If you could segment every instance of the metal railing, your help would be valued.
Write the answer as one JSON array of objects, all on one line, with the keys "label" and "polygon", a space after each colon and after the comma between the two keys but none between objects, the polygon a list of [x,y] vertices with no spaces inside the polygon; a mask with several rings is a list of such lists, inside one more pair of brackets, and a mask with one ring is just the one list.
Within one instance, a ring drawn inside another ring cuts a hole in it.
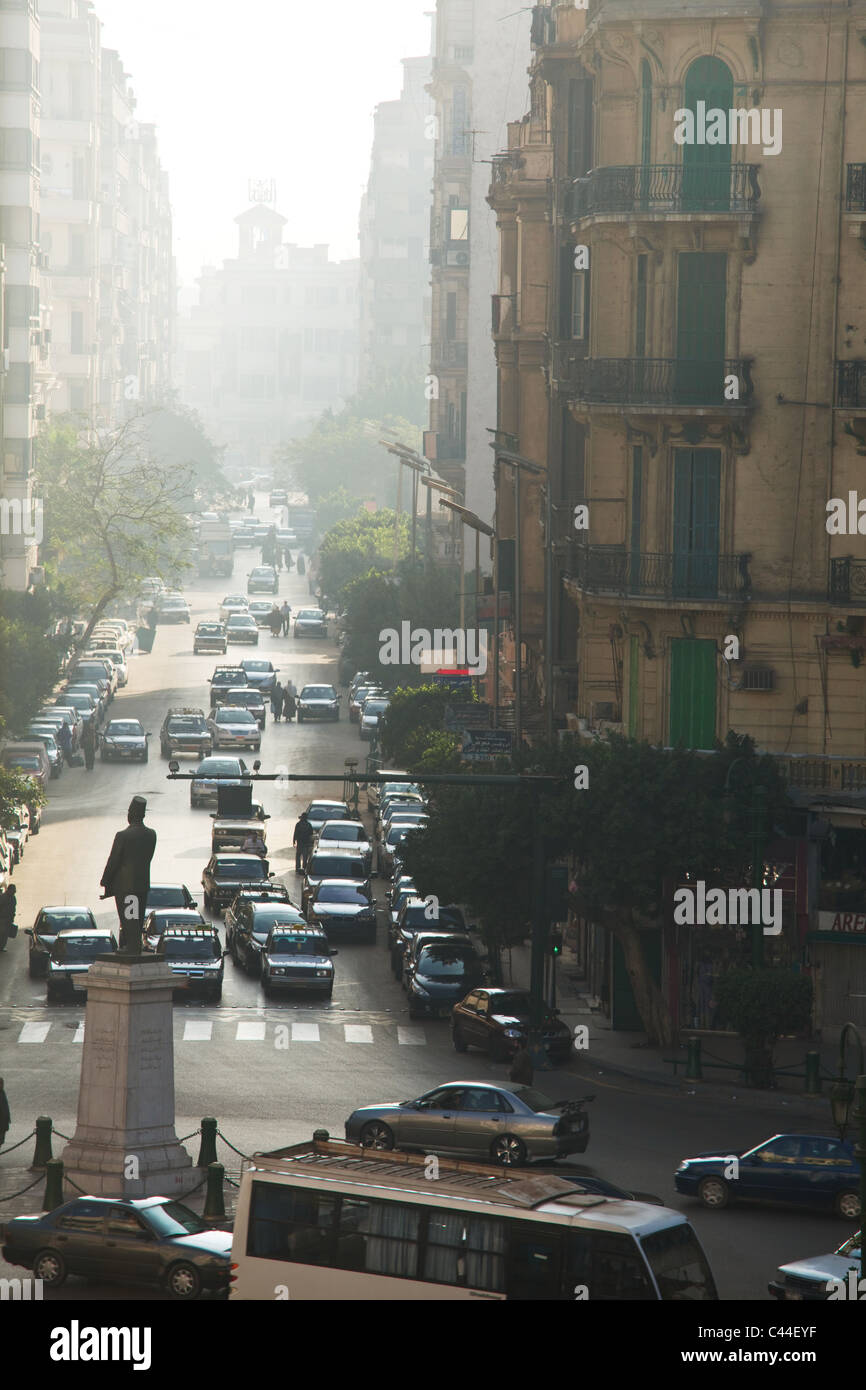
[{"label": "metal railing", "polygon": [[600,214],[644,212],[754,212],[761,198],[757,165],[736,163],[728,166],[671,164],[601,167],[573,181],[567,192],[565,210],[567,216],[574,219]]},{"label": "metal railing", "polygon": [[845,408],[866,408],[866,360],[862,359],[836,361],[836,405]]},{"label": "metal railing", "polygon": [[846,210],[856,212],[866,212],[866,163],[847,164],[846,195]]},{"label": "metal railing", "polygon": [[749,570],[750,554],[710,555],[667,552],[631,552],[619,547],[593,546],[571,542],[563,559],[572,572],[570,576],[583,590],[626,597],[648,597],[711,599],[748,599],[751,594],[751,578]]},{"label": "metal railing", "polygon": [[554,351],[554,374],[561,392],[576,399],[597,403],[709,407],[728,408],[750,403],[754,390],[751,374],[752,358],[699,361],[686,359],[628,358],[587,358],[580,355],[567,343],[560,343]]},{"label": "metal railing", "polygon": [[866,792],[866,758],[848,758],[830,755],[820,756],[781,754],[773,754],[783,778],[789,786],[806,791],[835,792]]},{"label": "metal railing", "polygon": [[830,569],[829,598],[831,602],[842,603],[866,603],[866,561],[845,557],[831,560]]}]

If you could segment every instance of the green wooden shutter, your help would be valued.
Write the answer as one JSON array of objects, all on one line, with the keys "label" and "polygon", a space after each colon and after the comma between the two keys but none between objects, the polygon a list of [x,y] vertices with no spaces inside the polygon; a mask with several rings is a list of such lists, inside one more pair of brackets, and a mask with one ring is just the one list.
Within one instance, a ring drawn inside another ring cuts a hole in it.
[{"label": "green wooden shutter", "polygon": [[670,692],[670,720],[669,739],[671,746],[682,745],[689,748],[709,749],[714,746],[716,735],[716,645],[712,640],[673,639],[671,649]]},{"label": "green wooden shutter", "polygon": [[643,474],[643,446],[634,446],[632,453],[632,476],[629,573],[629,593],[640,593],[641,561],[641,533]]},{"label": "green wooden shutter", "polygon": [[724,399],[726,324],[726,253],[679,253],[677,264],[677,333],[675,399],[677,403],[703,405],[722,404]]},{"label": "green wooden shutter", "polygon": [[639,656],[640,648],[638,636],[631,635],[629,641],[628,728],[628,736],[635,739],[638,735],[639,719]]},{"label": "green wooden shutter", "polygon": [[[684,210],[727,210],[730,204],[731,162],[731,143],[712,145],[695,143],[683,145],[683,175],[682,194]],[[723,109],[727,123],[728,113],[733,106],[733,79],[729,67],[719,58],[704,56],[693,62],[685,76],[683,107],[690,110],[697,117],[697,102],[703,100],[707,112],[713,109]]]},{"label": "green wooden shutter", "polygon": [[718,591],[719,531],[721,452],[714,449],[676,449],[674,456],[673,572],[673,597],[714,598]]}]

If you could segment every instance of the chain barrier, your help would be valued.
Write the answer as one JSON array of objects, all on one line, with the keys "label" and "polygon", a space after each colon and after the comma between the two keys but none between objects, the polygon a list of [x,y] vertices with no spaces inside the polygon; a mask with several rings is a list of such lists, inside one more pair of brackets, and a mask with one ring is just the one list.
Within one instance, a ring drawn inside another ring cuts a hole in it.
[{"label": "chain barrier", "polygon": [[251,1157],[235,1147],[224,1135],[221,1130],[217,1129],[216,1133],[230,1149],[241,1157],[246,1161],[251,1161]]},{"label": "chain barrier", "polygon": [[236,1182],[226,1175],[224,1175],[224,1181],[233,1188],[238,1189],[241,1184]]},{"label": "chain barrier", "polygon": [[33,1129],[27,1136],[17,1143],[9,1146],[0,1150],[0,1155],[10,1153],[22,1146],[35,1136],[37,1130]]},{"label": "chain barrier", "polygon": [[71,1143],[71,1137],[65,1134],[52,1125],[52,1134],[56,1134],[60,1138],[65,1140]]},{"label": "chain barrier", "polygon": [[20,1196],[31,1190],[44,1181],[44,1175],[40,1175],[35,1181],[17,1192],[6,1194],[0,1198],[0,1202],[8,1201]]},{"label": "chain barrier", "polygon": [[187,1142],[191,1138],[199,1136],[202,1132],[200,1127],[188,1135],[183,1137],[178,1140],[179,1143],[183,1143]]}]

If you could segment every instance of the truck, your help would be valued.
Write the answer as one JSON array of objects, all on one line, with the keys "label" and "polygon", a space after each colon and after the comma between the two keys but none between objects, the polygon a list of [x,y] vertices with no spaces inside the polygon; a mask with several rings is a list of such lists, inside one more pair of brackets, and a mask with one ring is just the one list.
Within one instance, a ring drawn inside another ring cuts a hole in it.
[{"label": "truck", "polygon": [[198,572],[200,577],[209,577],[213,576],[232,577],[234,564],[231,528],[226,520],[200,522],[198,557]]},{"label": "truck", "polygon": [[316,517],[315,509],[305,505],[297,505],[289,502],[287,528],[295,533],[302,547],[311,539],[315,531]]}]

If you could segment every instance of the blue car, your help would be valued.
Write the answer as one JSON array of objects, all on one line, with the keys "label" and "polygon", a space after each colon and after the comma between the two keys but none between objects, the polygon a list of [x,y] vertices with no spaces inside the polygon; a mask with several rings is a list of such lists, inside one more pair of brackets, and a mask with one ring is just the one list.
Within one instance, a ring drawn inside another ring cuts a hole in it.
[{"label": "blue car", "polygon": [[858,1221],[860,1214],[859,1184],[860,1170],[851,1143],[826,1135],[778,1134],[749,1150],[706,1153],[683,1161],[675,1173],[675,1185],[678,1192],[697,1197],[708,1208],[720,1210],[734,1200],[791,1204],[832,1211],[849,1222]]}]

